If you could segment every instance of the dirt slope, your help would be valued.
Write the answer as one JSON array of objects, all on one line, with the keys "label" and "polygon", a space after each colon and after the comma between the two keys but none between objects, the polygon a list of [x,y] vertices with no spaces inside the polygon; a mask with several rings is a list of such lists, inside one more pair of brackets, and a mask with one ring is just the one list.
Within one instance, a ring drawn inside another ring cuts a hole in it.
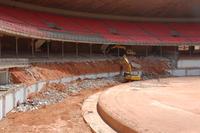
[{"label": "dirt slope", "polygon": [[56,63],[46,64],[34,64],[31,66],[27,68],[15,68],[10,70],[12,78],[14,83],[22,83],[31,84],[37,81],[44,80],[48,80],[59,79],[63,77],[74,75],[89,74],[97,73],[110,72],[119,72],[120,70],[120,62],[115,60],[116,61],[110,61],[112,60],[108,61],[100,61],[80,62],[73,62],[54,64]]}]

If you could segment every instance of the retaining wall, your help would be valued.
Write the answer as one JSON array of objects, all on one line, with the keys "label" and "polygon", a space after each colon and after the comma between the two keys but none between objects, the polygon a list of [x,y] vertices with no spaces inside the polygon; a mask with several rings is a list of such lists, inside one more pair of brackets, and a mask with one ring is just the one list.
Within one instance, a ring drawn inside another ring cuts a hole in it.
[{"label": "retaining wall", "polygon": [[200,76],[200,68],[196,68],[190,69],[184,68],[180,69],[182,68],[178,69],[170,70],[169,73],[173,76],[181,77],[188,76]]},{"label": "retaining wall", "polygon": [[44,81],[40,81],[32,85],[28,86],[21,86],[21,87],[9,90],[2,95],[0,97],[0,120],[4,117],[5,117],[7,113],[11,111],[14,107],[16,107],[18,103],[21,103],[25,101],[28,95],[34,92],[37,92],[41,90],[43,86],[47,83],[64,83],[73,81],[80,78],[81,79],[93,79],[100,78],[113,77],[120,74],[119,72],[114,72],[112,73],[108,73],[90,74],[77,76],[65,77],[60,79],[54,80]]},{"label": "retaining wall", "polygon": [[[32,85],[28,86],[21,86],[21,87],[9,90],[2,95],[0,97],[0,120],[4,117],[5,117],[7,113],[11,111],[14,107],[16,107],[18,103],[20,103],[24,102],[29,94],[40,91],[46,83],[65,83],[73,81],[80,78],[81,79],[93,79],[100,78],[113,77],[120,74],[119,72],[115,72],[111,73],[107,73],[91,74],[77,76],[65,77],[60,79],[54,80],[44,81],[40,81]],[[172,70],[169,70],[169,73],[173,76],[200,76],[200,69],[176,69]]]},{"label": "retaining wall", "polygon": [[179,69],[184,68],[200,68],[200,60],[198,59],[187,59],[189,60],[185,59],[183,60],[182,58],[182,60],[178,60],[177,63],[177,68],[181,68]]}]

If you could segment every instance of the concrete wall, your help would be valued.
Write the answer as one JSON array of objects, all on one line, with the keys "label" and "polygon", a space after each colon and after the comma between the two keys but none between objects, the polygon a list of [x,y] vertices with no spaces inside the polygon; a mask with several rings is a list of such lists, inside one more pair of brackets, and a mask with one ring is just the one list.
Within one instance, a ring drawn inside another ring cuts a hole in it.
[{"label": "concrete wall", "polygon": [[23,89],[16,90],[15,95],[15,107],[19,101],[20,104],[21,103],[25,100],[24,91],[26,88],[21,88]]},{"label": "concrete wall", "polygon": [[183,60],[178,60],[177,63],[177,68],[200,68],[200,58],[199,60],[197,59],[193,60],[191,59],[187,60],[185,59]]},{"label": "concrete wall", "polygon": [[6,114],[13,109],[14,105],[14,95],[13,97],[14,93],[10,92],[12,93],[7,93],[9,94],[5,95],[5,109],[4,107],[5,111],[5,115]]},{"label": "concrete wall", "polygon": [[8,70],[0,70],[0,85],[4,85],[9,83],[9,74]]},{"label": "concrete wall", "polygon": [[170,70],[169,73],[173,76],[183,77],[184,76],[200,76],[200,68],[198,69],[199,68],[195,69],[189,69],[183,68],[185,69],[181,68],[183,69],[178,69]]},{"label": "concrete wall", "polygon": [[34,92],[37,92],[41,90],[43,86],[47,83],[64,83],[79,79],[93,79],[107,77],[112,77],[120,74],[118,73],[120,72],[114,72],[112,73],[105,73],[93,74],[83,75],[77,76],[65,77],[61,79],[54,80],[48,81],[41,81],[29,86],[22,86],[18,88],[13,89],[6,92],[2,95],[0,97],[0,120],[4,117],[5,117],[7,113],[11,111],[13,108],[17,106],[17,103],[21,103],[25,101],[28,95]]},{"label": "concrete wall", "polygon": [[0,97],[0,119],[4,118],[3,117],[3,97]]},{"label": "concrete wall", "polygon": [[[7,113],[11,111],[13,108],[17,106],[17,103],[21,103],[25,101],[28,95],[31,93],[40,91],[45,84],[48,83],[64,83],[79,79],[94,79],[108,77],[113,77],[120,74],[119,72],[114,72],[112,73],[107,73],[91,74],[76,76],[64,77],[61,79],[54,80],[48,81],[41,81],[29,86],[22,86],[18,88],[7,91],[6,93],[0,96],[0,120],[4,117],[5,117]],[[169,70],[169,73],[173,76],[199,76],[200,74],[200,69],[175,69],[173,70]]]}]

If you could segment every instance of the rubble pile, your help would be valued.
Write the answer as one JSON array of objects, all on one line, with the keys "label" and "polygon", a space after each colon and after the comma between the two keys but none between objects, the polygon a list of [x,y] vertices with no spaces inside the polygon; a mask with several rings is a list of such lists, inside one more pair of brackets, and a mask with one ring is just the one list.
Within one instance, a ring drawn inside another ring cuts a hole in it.
[{"label": "rubble pile", "polygon": [[85,80],[80,80],[74,81],[70,83],[64,83],[66,84],[58,83],[54,83],[46,84],[40,92],[31,94],[29,96],[25,102],[18,105],[13,111],[14,112],[22,112],[31,111],[39,108],[44,107],[48,105],[53,104],[60,102],[62,102],[67,96],[71,96],[78,95],[81,90],[86,89],[95,89],[110,86],[119,84],[118,80],[113,78],[102,78],[104,79],[89,80],[91,79]]},{"label": "rubble pile", "polygon": [[161,75],[165,75],[167,74],[169,69],[173,67],[172,63],[171,63],[172,61],[170,59],[162,57],[148,56],[149,57],[137,58],[131,58],[130,61],[140,65],[141,66],[139,70],[141,70],[142,71],[144,76],[151,77],[159,77]]}]

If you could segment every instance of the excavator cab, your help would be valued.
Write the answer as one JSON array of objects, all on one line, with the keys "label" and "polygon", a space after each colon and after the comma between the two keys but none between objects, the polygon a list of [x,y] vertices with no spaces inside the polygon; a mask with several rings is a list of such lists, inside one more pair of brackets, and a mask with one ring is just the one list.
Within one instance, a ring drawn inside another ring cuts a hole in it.
[{"label": "excavator cab", "polygon": [[141,76],[140,72],[134,73],[124,72],[124,77],[126,81],[140,81],[141,79],[141,77],[140,74]]}]

